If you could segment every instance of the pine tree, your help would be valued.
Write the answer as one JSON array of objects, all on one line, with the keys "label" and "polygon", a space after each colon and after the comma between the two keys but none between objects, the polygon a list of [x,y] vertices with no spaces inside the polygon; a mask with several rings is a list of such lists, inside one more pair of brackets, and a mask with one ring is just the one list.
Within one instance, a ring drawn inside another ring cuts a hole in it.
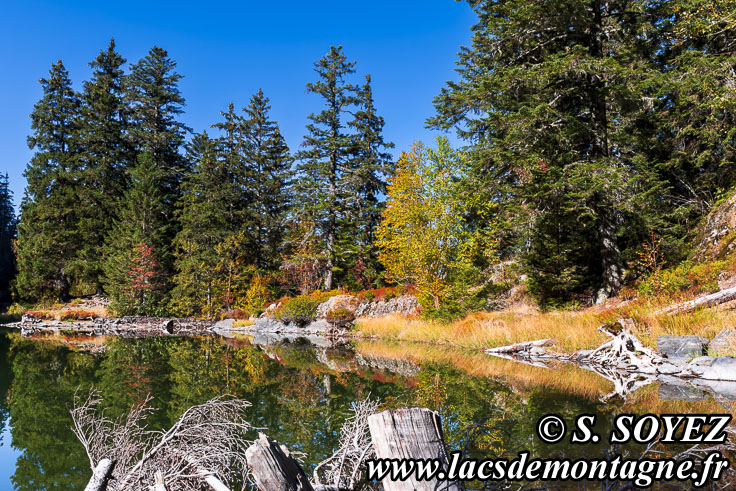
[{"label": "pine tree", "polygon": [[350,124],[356,131],[350,175],[346,177],[346,183],[349,187],[354,209],[351,214],[359,234],[351,238],[357,249],[351,269],[355,280],[365,289],[377,280],[380,274],[377,258],[378,251],[375,243],[375,232],[380,222],[384,204],[381,198],[386,192],[385,178],[393,173],[392,156],[385,150],[394,147],[393,143],[385,142],[382,133],[385,123],[383,118],[377,115],[373,97],[370,75],[366,75],[366,82],[359,90],[359,108]]},{"label": "pine tree", "polygon": [[17,232],[17,226],[15,212],[13,204],[13,194],[9,187],[9,180],[7,172],[5,175],[0,174],[0,304],[10,299],[9,290],[11,282],[15,274],[15,260],[13,247]]},{"label": "pine tree", "polygon": [[80,178],[81,188],[80,193],[78,233],[84,237],[83,247],[79,250],[77,259],[81,276],[94,290],[101,291],[102,265],[100,251],[113,223],[118,202],[126,189],[127,171],[132,159],[130,146],[127,140],[128,122],[128,109],[124,100],[123,85],[123,66],[126,60],[115,51],[115,43],[113,39],[90,65],[94,69],[92,79],[83,85],[80,133],[80,157],[81,161]]},{"label": "pine tree", "polygon": [[35,105],[31,115],[33,134],[28,140],[29,147],[35,152],[24,174],[27,180],[27,186],[21,207],[21,221],[17,246],[18,274],[15,285],[15,291],[20,300],[31,301],[48,297],[66,299],[75,280],[73,264],[84,238],[77,234],[79,206],[79,188],[76,177],[79,163],[78,133],[80,102],[78,94],[73,90],[67,71],[60,60],[51,67],[49,79],[40,79],[44,96]]},{"label": "pine tree", "polygon": [[252,218],[252,236],[255,266],[262,269],[269,269],[279,264],[282,247],[286,215],[291,205],[290,188],[293,173],[290,169],[292,161],[287,144],[280,132],[278,125],[269,118],[270,106],[269,101],[260,89],[251,99],[249,104],[244,110],[246,116],[242,121],[244,137],[243,156],[247,170],[247,187],[249,191],[249,206]]},{"label": "pine tree", "polygon": [[152,152],[144,151],[139,154],[137,164],[131,171],[131,185],[120,204],[116,221],[105,248],[104,287],[111,300],[111,306],[116,313],[127,315],[160,315],[165,309],[172,265],[170,239],[174,225],[169,214],[170,192],[168,175],[163,169],[163,165],[155,161]]},{"label": "pine tree", "polygon": [[309,116],[311,123],[307,125],[308,133],[301,145],[306,148],[296,155],[300,161],[297,167],[299,179],[298,186],[300,209],[298,213],[315,221],[323,244],[323,249],[326,260],[326,273],[322,284],[326,290],[333,289],[334,274],[343,264],[337,245],[341,234],[348,231],[343,227],[348,219],[348,207],[343,180],[351,171],[351,156],[355,143],[355,137],[346,131],[345,114],[360,102],[358,86],[346,82],[345,78],[354,72],[355,62],[348,62],[341,48],[332,46],[329,53],[315,63],[315,69],[320,79],[316,82],[307,84],[307,91],[319,95],[324,99],[325,107],[321,112]]},{"label": "pine tree", "polygon": [[[658,74],[652,58],[658,47],[655,42],[656,4],[625,1],[505,1],[482,0],[469,2],[480,18],[474,29],[472,46],[461,50],[458,71],[462,79],[447,84],[435,101],[438,115],[429,121],[431,127],[453,128],[474,147],[477,170],[474,181],[485,187],[487,199],[502,201],[518,240],[511,242],[510,252],[526,252],[527,264],[545,265],[540,269],[530,268],[533,286],[546,285],[535,292],[541,299],[587,293],[600,302],[617,291],[623,280],[623,247],[632,236],[645,234],[647,204],[656,200],[660,182],[638,155],[643,140],[637,138],[646,122],[652,81]],[[543,244],[560,244],[552,249]]]}]

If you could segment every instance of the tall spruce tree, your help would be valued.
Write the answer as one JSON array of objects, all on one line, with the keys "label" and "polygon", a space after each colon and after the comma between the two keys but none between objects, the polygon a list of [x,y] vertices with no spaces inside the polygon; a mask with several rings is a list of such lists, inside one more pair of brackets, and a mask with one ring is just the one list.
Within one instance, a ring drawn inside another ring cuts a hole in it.
[{"label": "tall spruce tree", "polygon": [[276,123],[269,118],[270,107],[269,101],[260,89],[251,99],[249,104],[244,110],[245,116],[242,121],[244,138],[243,156],[247,172],[247,187],[249,191],[249,207],[252,219],[251,233],[253,244],[255,266],[265,269],[274,267],[280,262],[286,215],[291,205],[290,187],[293,173],[290,168],[292,162],[287,145]]},{"label": "tall spruce tree", "polygon": [[297,190],[299,194],[299,213],[304,221],[308,218],[316,224],[322,243],[322,248],[326,262],[326,271],[323,281],[323,287],[328,290],[333,288],[335,272],[341,271],[345,263],[342,251],[338,247],[341,237],[348,235],[349,214],[350,208],[347,192],[349,188],[343,185],[345,178],[354,172],[352,154],[355,144],[355,136],[347,131],[346,115],[360,103],[359,87],[346,81],[346,77],[354,73],[355,62],[348,61],[340,47],[331,46],[329,53],[315,63],[315,69],[319,78],[317,82],[307,83],[307,90],[324,98],[325,108],[318,113],[309,115],[311,123],[307,125],[307,133],[302,144],[303,150],[296,155],[300,161],[297,166],[298,176]]},{"label": "tall spruce tree", "polygon": [[79,96],[73,89],[67,70],[60,60],[51,67],[49,78],[40,80],[44,95],[35,105],[31,117],[33,133],[28,139],[29,146],[35,152],[24,174],[28,181],[21,207],[21,221],[17,246],[18,275],[15,284],[15,293],[22,301],[34,301],[40,298],[67,299],[74,281],[73,264],[84,238],[77,235],[77,224],[79,220],[79,186],[77,178],[79,167],[78,131],[80,104]]},{"label": "tall spruce tree", "polygon": [[109,44],[90,65],[93,69],[92,79],[84,84],[79,137],[80,151],[80,192],[78,233],[84,238],[83,246],[78,252],[77,260],[81,276],[95,290],[100,291],[103,265],[100,251],[112,227],[118,204],[126,188],[128,168],[131,164],[131,147],[128,140],[128,107],[124,100],[123,84],[124,72],[122,68],[126,61],[115,51],[115,43],[112,39]]},{"label": "tall spruce tree", "polygon": [[217,141],[212,139],[205,133],[195,135],[187,147],[187,157],[193,164],[193,171],[183,184],[183,192],[178,213],[179,222],[181,228],[174,243],[175,249],[177,274],[174,279],[175,286],[172,292],[172,310],[180,315],[211,315],[219,306],[215,304],[216,268],[219,259],[215,248],[235,232],[234,224],[228,212],[233,201],[230,170],[226,161],[218,158]]},{"label": "tall spruce tree", "polygon": [[0,303],[4,303],[10,299],[9,290],[11,282],[15,274],[15,256],[13,250],[13,246],[17,232],[17,224],[13,202],[13,194],[9,187],[9,178],[7,173],[3,175],[0,173]]},{"label": "tall spruce tree", "polygon": [[119,312],[148,314],[162,312],[165,308],[174,268],[171,245],[177,233],[176,208],[181,192],[181,181],[189,174],[190,166],[180,151],[187,127],[176,119],[183,111],[184,99],[179,92],[178,81],[183,77],[175,71],[176,64],[163,49],[154,46],[145,57],[132,66],[124,82],[125,98],[130,107],[130,124],[128,134],[136,156],[136,164],[129,173],[130,187],[118,205],[116,222],[105,243],[104,289],[111,297],[114,309]]},{"label": "tall spruce tree", "polygon": [[435,100],[438,115],[429,121],[431,127],[454,128],[473,146],[478,169],[471,185],[485,185],[488,199],[501,200],[518,237],[510,252],[525,252],[533,292],[542,299],[569,299],[576,294],[589,294],[599,302],[616,292],[622,283],[623,268],[622,249],[630,241],[637,243],[650,216],[646,214],[648,200],[654,201],[662,184],[639,155],[641,140],[636,140],[650,105],[652,78],[658,75],[652,57],[658,48],[652,35],[657,21],[656,3],[637,1],[511,1],[471,0],[470,4],[478,15],[471,46],[462,48],[458,70],[461,80],[449,83]]},{"label": "tall spruce tree", "polygon": [[151,159],[163,172],[164,183],[169,197],[171,210],[178,195],[181,181],[188,172],[188,163],[180,153],[188,127],[176,119],[182,113],[185,101],[178,87],[178,83],[183,76],[176,72],[176,62],[169,58],[167,51],[155,45],[145,57],[132,66],[125,80],[126,100],[130,106],[131,115],[129,136],[137,152],[147,152],[151,154]]},{"label": "tall spruce tree", "polygon": [[224,212],[227,216],[228,230],[233,231],[249,228],[252,224],[252,218],[249,204],[252,197],[248,184],[248,169],[244,159],[244,151],[245,139],[243,123],[243,117],[235,111],[235,105],[231,102],[228,106],[227,111],[221,112],[222,121],[211,126],[221,131],[221,136],[216,140],[217,150],[217,158],[222,161],[222,166],[228,176],[227,181],[222,184],[227,187],[230,197],[228,201],[222,203]]},{"label": "tall spruce tree", "polygon": [[380,274],[378,259],[378,250],[375,244],[375,232],[380,222],[385,203],[380,199],[386,192],[386,178],[393,173],[392,155],[385,151],[395,146],[392,142],[385,142],[382,132],[386,121],[376,113],[371,84],[371,76],[367,74],[365,84],[358,90],[359,106],[353,119],[349,124],[355,131],[351,170],[346,180],[352,195],[353,218],[358,234],[351,238],[356,249],[352,266],[353,279],[365,289],[376,282]]}]

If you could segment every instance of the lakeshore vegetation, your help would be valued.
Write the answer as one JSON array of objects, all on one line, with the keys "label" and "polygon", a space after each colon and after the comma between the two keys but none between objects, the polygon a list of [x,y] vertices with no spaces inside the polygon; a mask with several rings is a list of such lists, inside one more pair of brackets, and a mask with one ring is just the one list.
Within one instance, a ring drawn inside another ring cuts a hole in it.
[{"label": "lakeshore vegetation", "polygon": [[[323,102],[322,110],[308,116],[304,137],[297,148],[289,146],[269,113],[268,91],[258,90],[241,110],[232,102],[208,128],[195,131],[180,121],[185,105],[176,63],[163,48],[153,47],[143,59],[128,65],[112,40],[91,63],[93,76],[77,90],[60,60],[40,82],[44,93],[33,109],[29,147],[35,152],[24,173],[28,184],[16,219],[6,178],[0,177],[0,289],[26,308],[96,294],[108,296],[115,314],[221,317],[259,314],[267,303],[290,296],[295,316],[332,292],[358,291],[365,298],[412,290],[420,298],[425,316],[447,319],[491,309],[500,295],[520,291],[546,311],[600,304],[617,295],[648,299],[717,289],[719,273],[736,271],[736,261],[725,253],[715,259],[693,259],[692,243],[704,215],[731,195],[736,180],[736,0],[502,1],[468,0],[477,17],[469,44],[460,48],[456,79],[439,88],[428,127],[457,133],[464,145],[453,149],[447,139],[415,144],[394,158],[372,90],[372,79],[337,45],[314,63],[314,79],[306,84],[307,95]],[[478,314],[437,335],[474,339],[478,330],[467,326],[500,324],[497,314]],[[406,335],[410,321],[397,321],[387,330],[424,340],[430,322]],[[605,314],[581,313],[568,324],[595,324]],[[595,341],[586,327],[578,329],[585,340],[569,342],[571,349]],[[527,328],[504,329],[506,342]]]}]

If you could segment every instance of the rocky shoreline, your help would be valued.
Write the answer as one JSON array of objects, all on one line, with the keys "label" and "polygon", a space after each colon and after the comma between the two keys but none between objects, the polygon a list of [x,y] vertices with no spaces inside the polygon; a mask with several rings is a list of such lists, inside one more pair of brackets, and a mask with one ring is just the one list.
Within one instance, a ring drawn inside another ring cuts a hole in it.
[{"label": "rocky shoreline", "polygon": [[736,401],[736,356],[708,356],[709,352],[715,354],[736,340],[736,331],[726,328],[710,342],[705,338],[694,336],[659,336],[657,351],[646,347],[630,332],[634,322],[629,319],[620,319],[614,323],[601,326],[599,330],[611,337],[610,341],[593,350],[584,350],[569,354],[555,352],[547,347],[552,343],[551,339],[538,340],[485,350],[488,354],[549,369],[554,362],[573,363],[581,368],[592,371],[614,383],[614,391],[603,398],[605,400],[618,396],[624,397],[639,388],[657,382],[676,391],[683,390],[687,393],[689,388],[713,393]]}]

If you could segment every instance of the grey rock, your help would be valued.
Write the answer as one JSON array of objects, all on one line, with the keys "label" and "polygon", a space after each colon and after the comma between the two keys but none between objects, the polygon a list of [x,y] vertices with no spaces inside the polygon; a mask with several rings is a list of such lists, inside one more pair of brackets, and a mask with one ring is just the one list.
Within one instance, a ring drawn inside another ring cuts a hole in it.
[{"label": "grey rock", "polygon": [[688,384],[663,384],[659,386],[658,393],[659,399],[666,400],[674,400],[699,401],[708,398],[708,395],[702,390],[700,390]]},{"label": "grey rock", "polygon": [[657,346],[660,353],[671,361],[676,361],[681,362],[686,361],[691,358],[703,356],[705,353],[705,348],[708,343],[707,339],[699,336],[690,335],[684,336],[668,336],[666,335],[657,337]]},{"label": "grey rock", "polygon": [[736,330],[730,328],[723,330],[715,336],[708,346],[710,352],[717,354],[724,352],[736,350]]},{"label": "grey rock", "polygon": [[231,329],[236,319],[232,319],[228,318],[229,319],[223,319],[215,323],[212,327],[212,329]]},{"label": "grey rock", "polygon": [[711,380],[695,379],[689,382],[700,389],[708,391],[732,401],[736,399],[736,382],[732,381]]},{"label": "grey rock", "polygon": [[378,316],[392,314],[412,315],[417,313],[421,308],[417,298],[412,295],[405,295],[387,300],[381,300],[361,303],[356,309],[355,314],[356,318],[359,317]]},{"label": "grey rock", "polygon": [[709,359],[705,361],[695,360],[699,363],[692,363],[687,365],[687,372],[692,376],[707,380],[736,381],[736,357],[727,356],[713,358],[705,357]]}]

